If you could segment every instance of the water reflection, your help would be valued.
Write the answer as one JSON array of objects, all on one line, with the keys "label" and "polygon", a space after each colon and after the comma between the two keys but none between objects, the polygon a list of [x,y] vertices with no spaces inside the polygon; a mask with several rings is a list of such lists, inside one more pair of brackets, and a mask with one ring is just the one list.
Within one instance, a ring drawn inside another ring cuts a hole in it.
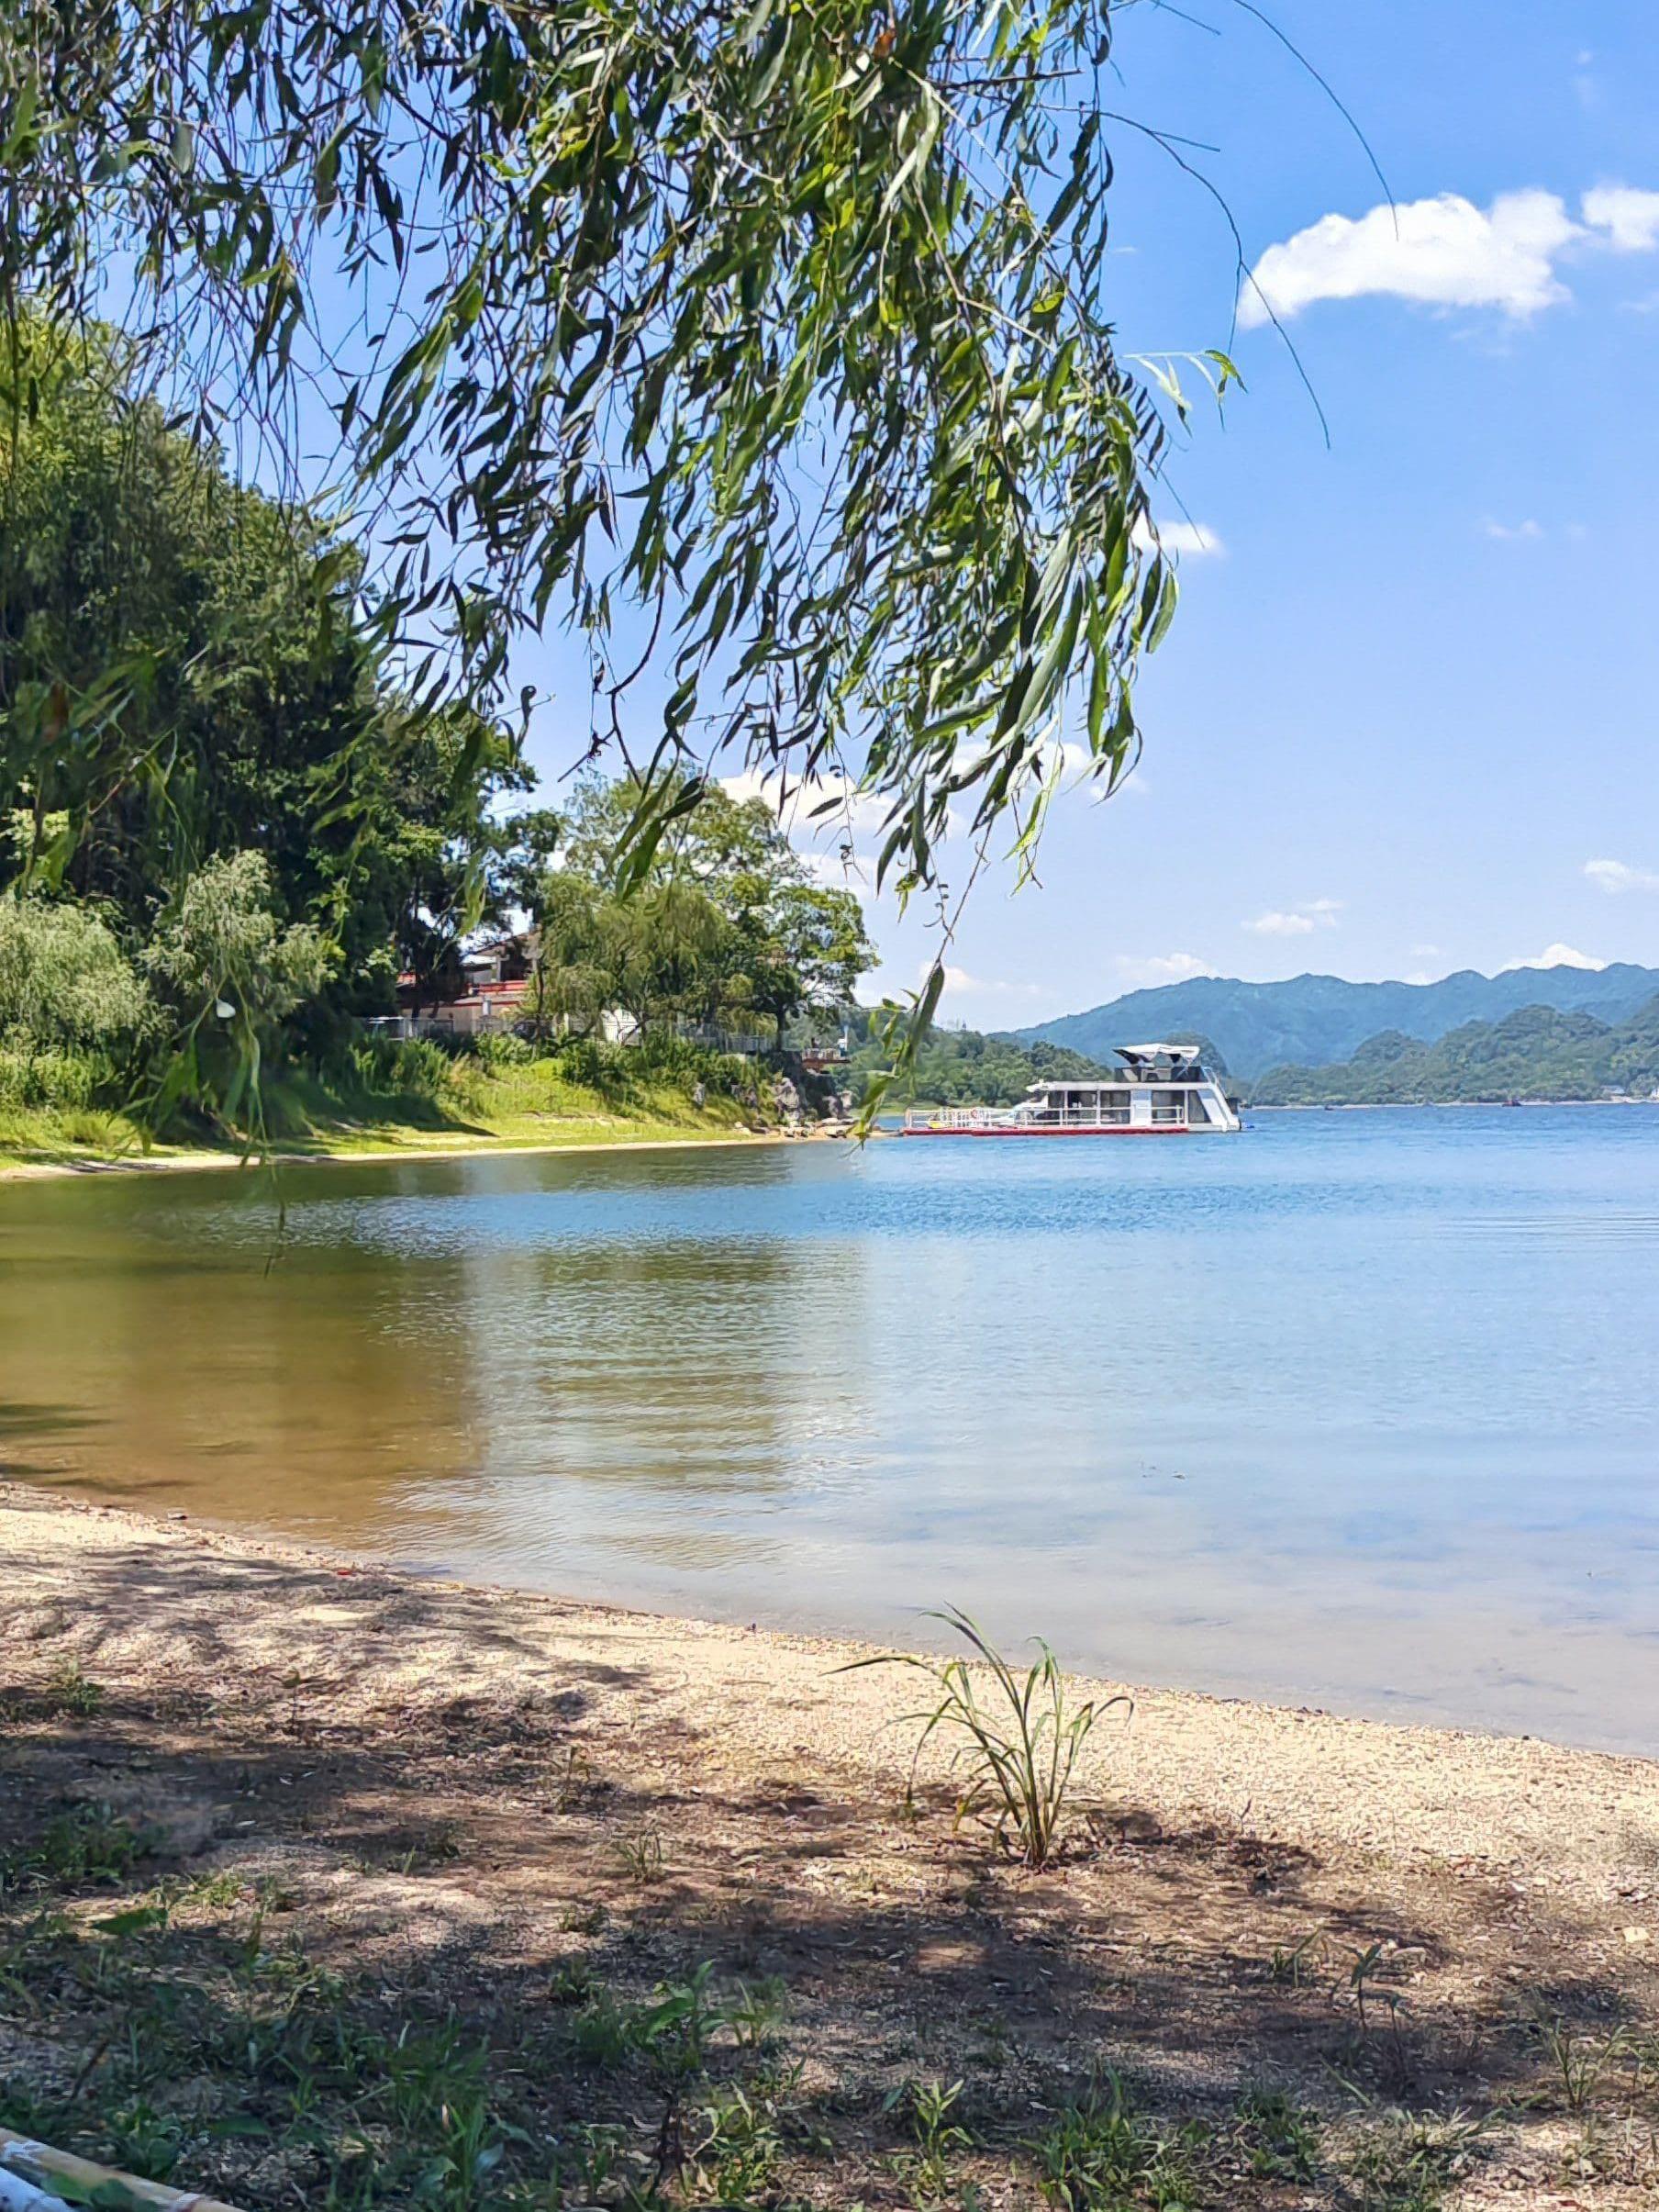
[{"label": "water reflection", "polygon": [[913,1634],[916,1605],[963,1602],[1008,1634],[1040,1625],[1079,1659],[1138,1678],[1510,1726],[1656,1748],[1654,1405],[1659,1402],[1659,1115],[1287,1116],[1236,1140],[1171,1147],[919,1145],[507,1159],[293,1171],[287,1236],[273,1268],[269,1200],[255,1179],[95,1179],[0,1190],[0,1464],[7,1470],[543,1586],[705,1613]]}]

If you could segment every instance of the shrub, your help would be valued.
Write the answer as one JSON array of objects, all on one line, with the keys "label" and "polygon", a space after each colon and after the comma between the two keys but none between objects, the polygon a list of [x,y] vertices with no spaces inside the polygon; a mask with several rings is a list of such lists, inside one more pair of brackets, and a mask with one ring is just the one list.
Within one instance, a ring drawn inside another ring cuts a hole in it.
[{"label": "shrub", "polygon": [[509,1031],[483,1033],[475,1041],[475,1055],[481,1065],[490,1071],[529,1065],[536,1056],[531,1045],[524,1038]]},{"label": "shrub", "polygon": [[65,1048],[21,1050],[14,1045],[0,1047],[0,1107],[42,1107],[76,1110],[87,1109],[114,1078],[110,1064],[101,1056]]},{"label": "shrub", "polygon": [[0,896],[0,1034],[14,1049],[111,1055],[122,1053],[154,1023],[154,1011],[145,984],[131,966],[112,930],[94,909],[11,894]]}]

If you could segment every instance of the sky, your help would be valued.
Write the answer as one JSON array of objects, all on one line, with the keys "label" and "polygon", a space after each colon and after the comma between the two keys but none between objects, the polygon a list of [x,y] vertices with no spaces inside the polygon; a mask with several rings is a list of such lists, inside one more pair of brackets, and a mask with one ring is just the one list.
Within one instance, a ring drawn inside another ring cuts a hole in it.
[{"label": "sky", "polygon": [[[1659,414],[1650,401],[1659,317],[1659,58],[1651,0],[1275,0],[1271,18],[1352,112],[1388,184],[1314,77],[1239,0],[1140,1],[1121,15],[1116,54],[1124,112],[1217,151],[1189,151],[1231,211],[1252,275],[1241,288],[1226,216],[1150,139],[1119,129],[1110,305],[1126,354],[1230,347],[1246,388],[1195,417],[1154,506],[1181,557],[1181,612],[1139,690],[1145,750],[1137,776],[1107,805],[1081,788],[1055,804],[1034,885],[1016,891],[1011,867],[980,882],[950,951],[944,1015],[984,1027],[1016,1027],[1189,974],[1420,978],[1557,958],[1659,963],[1659,622],[1655,609]],[[560,729],[586,729],[582,667],[553,642],[525,672],[557,695],[534,743],[549,776],[570,765]],[[914,987],[935,943],[927,914],[869,901],[884,964],[869,994]],[[827,851],[814,858],[830,880],[868,888]]]}]

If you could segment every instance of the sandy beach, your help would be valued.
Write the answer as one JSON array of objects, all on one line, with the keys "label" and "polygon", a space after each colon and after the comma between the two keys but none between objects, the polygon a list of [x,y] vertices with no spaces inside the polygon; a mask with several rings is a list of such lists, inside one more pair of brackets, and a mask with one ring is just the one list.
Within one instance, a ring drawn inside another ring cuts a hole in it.
[{"label": "sandy beach", "polygon": [[[1659,2009],[1659,1763],[1470,1733],[1404,1728],[1142,1688],[1097,1726],[1077,1775],[1076,1816],[1061,1866],[1032,1876],[954,1820],[943,1755],[930,1755],[906,1804],[919,1679],[899,1669],[840,1672],[861,1648],[423,1579],[373,1563],[74,1502],[16,1484],[0,1486],[0,1686],[8,1712],[3,1846],[16,1853],[45,1818],[93,1799],[155,1837],[158,1864],[232,1873],[236,1896],[277,1882],[294,1936],[345,1982],[441,1994],[488,2039],[508,2011],[555,2034],[566,2016],[549,1990],[600,1975],[637,1999],[702,1963],[786,1990],[786,2044],[858,2195],[883,2203],[907,2081],[963,2079],[963,2173],[985,2205],[1043,2202],[1016,2153],[1023,2134],[1093,2067],[1121,2069],[1152,2116],[1206,2133],[1212,2202],[1628,2206],[1653,2201]],[[25,2066],[43,2085],[97,2077],[98,2010],[80,2000],[0,2026],[0,2074]],[[1367,2130],[1458,2113],[1471,2128],[1442,2144],[1434,2198],[1353,2193]],[[1236,2114],[1264,2082],[1313,2116],[1328,2151],[1288,2178],[1265,2171]],[[294,2173],[223,2140],[201,2153],[207,2183],[251,2205],[293,2201]],[[1598,2052],[1594,2106],[1560,2087],[1564,2048]],[[79,1716],[63,1683],[98,1685]],[[612,2086],[562,2089],[605,2107]],[[1075,1696],[1111,1696],[1123,1685],[1076,1683]],[[802,2152],[799,2198],[820,2198]]]},{"label": "sandy beach", "polygon": [[618,1151],[655,1151],[779,1145],[787,1142],[821,1141],[825,1133],[814,1131],[795,1138],[779,1130],[722,1130],[707,1134],[658,1138],[618,1136],[613,1139],[533,1143],[487,1138],[460,1138],[451,1144],[417,1143],[350,1148],[282,1151],[269,1160],[258,1153],[245,1156],[233,1152],[153,1152],[40,1160],[0,1157],[0,1181],[105,1175],[124,1176],[206,1171],[259,1171],[273,1164],[279,1167],[340,1163],[358,1165],[412,1164],[483,1156],[582,1155]]}]

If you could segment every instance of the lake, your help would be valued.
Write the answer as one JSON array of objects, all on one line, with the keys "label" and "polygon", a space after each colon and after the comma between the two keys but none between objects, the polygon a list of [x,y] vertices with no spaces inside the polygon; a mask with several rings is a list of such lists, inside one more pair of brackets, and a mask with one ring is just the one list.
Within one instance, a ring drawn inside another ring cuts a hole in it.
[{"label": "lake", "polygon": [[0,1184],[0,1470],[76,1491],[365,1549],[438,1570],[696,1614],[923,1640],[919,1608],[956,1603],[1008,1640],[1040,1630],[1075,1665],[1133,1680],[1659,1752],[1659,1109],[1259,1114],[1242,1135],[1169,1143],[907,1142],[291,1167],[281,1250],[266,1182],[228,1173]]}]

